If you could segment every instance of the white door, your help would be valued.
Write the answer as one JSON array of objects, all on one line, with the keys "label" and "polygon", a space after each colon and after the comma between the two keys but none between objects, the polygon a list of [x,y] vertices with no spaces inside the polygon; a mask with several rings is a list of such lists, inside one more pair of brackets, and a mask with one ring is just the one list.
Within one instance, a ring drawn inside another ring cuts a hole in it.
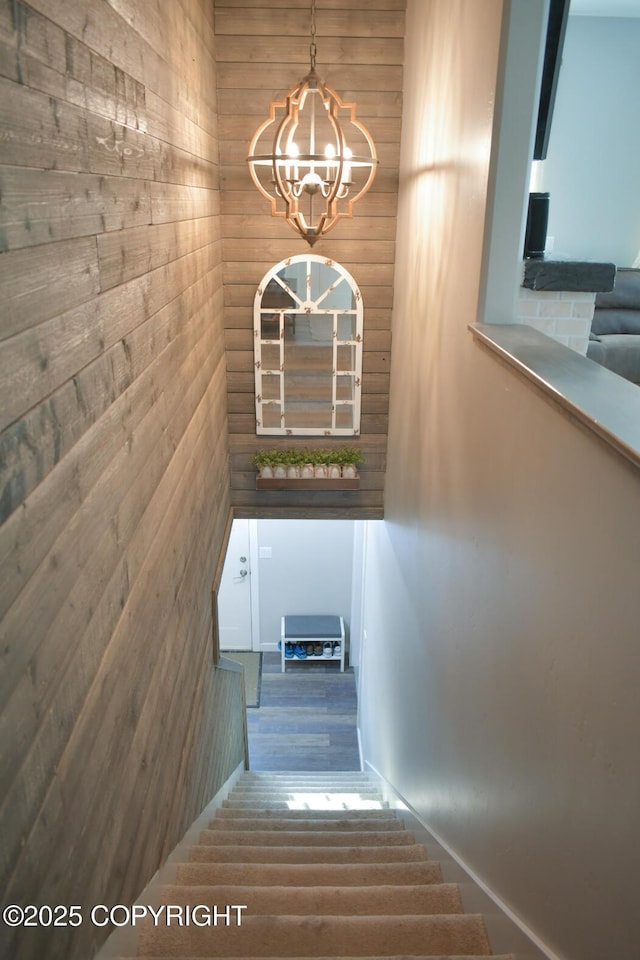
[{"label": "white door", "polygon": [[249,520],[233,520],[233,522],[218,594],[218,616],[220,647],[221,651],[245,650],[250,651],[252,647],[252,612]]}]

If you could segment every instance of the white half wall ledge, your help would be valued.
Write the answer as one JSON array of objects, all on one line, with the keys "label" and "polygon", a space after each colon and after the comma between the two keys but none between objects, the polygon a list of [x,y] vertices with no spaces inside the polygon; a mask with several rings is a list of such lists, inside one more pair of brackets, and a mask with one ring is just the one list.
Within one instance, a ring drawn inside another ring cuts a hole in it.
[{"label": "white half wall ledge", "polygon": [[640,467],[640,388],[596,363],[525,324],[482,324],[469,324],[469,329],[477,342],[483,345],[524,376],[566,411],[599,437],[636,467]]}]

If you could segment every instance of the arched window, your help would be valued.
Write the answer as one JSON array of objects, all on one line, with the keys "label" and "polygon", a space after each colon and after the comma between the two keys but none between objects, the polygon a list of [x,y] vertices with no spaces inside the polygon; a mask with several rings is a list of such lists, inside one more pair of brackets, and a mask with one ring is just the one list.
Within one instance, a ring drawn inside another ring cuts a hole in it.
[{"label": "arched window", "polygon": [[301,254],[287,259],[271,268],[261,282],[254,300],[254,329],[256,424],[256,434],[287,435],[358,435],[360,427],[363,304],[360,292],[352,276],[336,261],[312,254]]}]

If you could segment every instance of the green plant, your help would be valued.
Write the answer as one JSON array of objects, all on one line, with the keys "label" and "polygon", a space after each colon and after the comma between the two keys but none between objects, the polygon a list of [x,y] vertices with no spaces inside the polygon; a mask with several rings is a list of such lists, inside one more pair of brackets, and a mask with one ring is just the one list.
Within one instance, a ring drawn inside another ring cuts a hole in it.
[{"label": "green plant", "polygon": [[351,447],[344,446],[335,450],[333,455],[338,458],[332,461],[342,465],[349,464],[355,465],[363,461],[363,457],[360,451]]},{"label": "green plant", "polygon": [[283,461],[279,460],[280,452],[276,450],[259,450],[252,458],[252,462],[256,467],[260,468],[264,466],[272,466]]},{"label": "green plant", "polygon": [[354,464],[362,462],[363,458],[359,451],[351,447],[344,446],[342,447],[320,448],[286,448],[267,450],[259,450],[252,458],[252,462],[258,469],[264,466],[318,464]]},{"label": "green plant", "polygon": [[311,462],[315,464],[322,464],[327,465],[333,461],[332,459],[333,455],[332,451],[325,448],[321,448],[310,451],[314,455],[306,462]]}]

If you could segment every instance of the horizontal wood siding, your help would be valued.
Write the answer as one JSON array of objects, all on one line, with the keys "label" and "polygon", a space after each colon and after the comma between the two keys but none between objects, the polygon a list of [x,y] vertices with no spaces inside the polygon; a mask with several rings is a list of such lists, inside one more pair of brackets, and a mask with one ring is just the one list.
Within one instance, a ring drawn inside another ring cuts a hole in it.
[{"label": "horizontal wood siding", "polygon": [[282,220],[270,217],[268,204],[251,183],[246,161],[249,142],[259,123],[267,117],[270,99],[282,97],[309,70],[310,4],[305,0],[279,4],[266,0],[214,0],[218,86],[225,340],[227,368],[233,514],[243,517],[382,517],[386,442],[400,131],[404,21],[404,0],[317,0],[317,70],[347,100],[357,100],[357,115],[371,131],[381,160],[371,191],[356,205],[353,219],[341,221],[329,235],[315,244],[312,252],[339,260],[351,273],[362,291],[364,306],[363,368],[361,436],[353,441],[365,454],[359,491],[313,492],[256,490],[251,456],[260,447],[317,445],[317,438],[288,440],[256,436],[253,367],[253,299],[260,280],[274,263],[310,248]]},{"label": "horizontal wood siding", "polygon": [[[0,0],[0,487],[0,832],[0,885],[3,902],[80,905],[128,903],[135,898],[199,812],[244,756],[241,677],[214,667],[211,592],[231,515],[229,468],[221,215],[213,10],[210,0],[28,0]],[[6,949],[13,960],[86,960],[109,931],[85,921],[80,927],[14,931]]]}]

